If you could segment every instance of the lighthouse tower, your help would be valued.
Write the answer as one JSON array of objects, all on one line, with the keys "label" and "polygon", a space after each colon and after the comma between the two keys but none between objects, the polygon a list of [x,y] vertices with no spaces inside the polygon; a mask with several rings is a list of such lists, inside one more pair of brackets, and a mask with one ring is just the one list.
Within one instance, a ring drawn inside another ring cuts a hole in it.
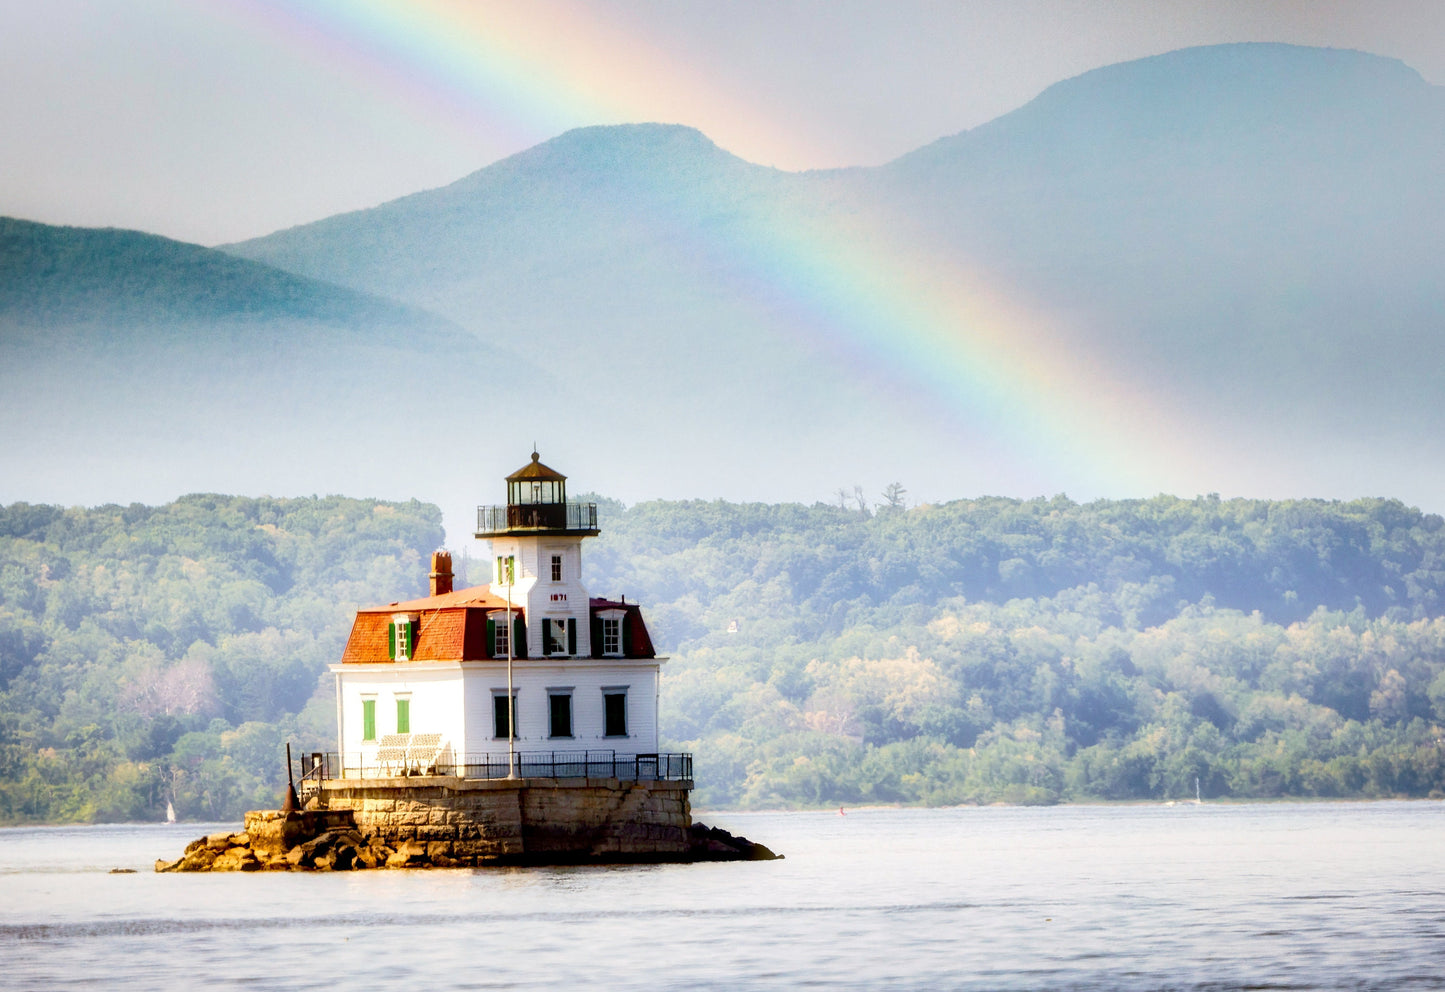
[{"label": "lighthouse tower", "polygon": [[[588,595],[581,583],[581,541],[598,533],[595,504],[568,503],[565,476],[542,463],[534,450],[530,463],[507,477],[507,505],[479,507],[476,538],[491,540],[493,559],[491,593],[521,607],[526,618],[526,643],[512,646],[521,657],[540,658],[592,657],[592,614]],[[604,642],[598,656],[623,656],[622,641],[608,639],[620,633],[622,615],[608,616],[604,610],[598,632]]]}]

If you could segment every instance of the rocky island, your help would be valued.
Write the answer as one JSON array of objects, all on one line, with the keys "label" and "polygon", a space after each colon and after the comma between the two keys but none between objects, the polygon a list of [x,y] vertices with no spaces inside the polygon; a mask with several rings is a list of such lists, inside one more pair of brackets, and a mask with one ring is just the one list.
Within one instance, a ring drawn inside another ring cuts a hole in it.
[{"label": "rocky island", "polygon": [[246,814],[244,829],[241,833],[217,833],[193,840],[177,860],[157,859],[155,872],[250,871],[264,870],[335,871],[386,868],[442,868],[593,863],[685,863],[705,861],[773,860],[780,857],[764,846],[696,822],[685,829],[686,849],[672,853],[598,852],[589,848],[539,853],[481,853],[486,843],[450,840],[388,839],[358,827],[350,811],[306,811],[253,811]]}]

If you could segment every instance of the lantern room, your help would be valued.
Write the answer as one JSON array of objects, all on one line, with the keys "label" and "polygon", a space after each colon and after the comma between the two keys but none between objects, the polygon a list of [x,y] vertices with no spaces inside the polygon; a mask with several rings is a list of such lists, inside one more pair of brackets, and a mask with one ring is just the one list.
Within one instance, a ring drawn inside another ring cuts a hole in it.
[{"label": "lantern room", "polygon": [[566,492],[566,477],[541,462],[538,454],[534,449],[530,463],[506,477],[507,501],[506,506],[483,506],[478,508],[477,538],[489,539],[526,534],[562,534],[593,536],[598,533],[595,503],[568,503]]},{"label": "lantern room", "polygon": [[531,457],[531,463],[507,477],[509,506],[528,506],[566,504],[566,477],[540,462],[538,453],[534,450]]}]

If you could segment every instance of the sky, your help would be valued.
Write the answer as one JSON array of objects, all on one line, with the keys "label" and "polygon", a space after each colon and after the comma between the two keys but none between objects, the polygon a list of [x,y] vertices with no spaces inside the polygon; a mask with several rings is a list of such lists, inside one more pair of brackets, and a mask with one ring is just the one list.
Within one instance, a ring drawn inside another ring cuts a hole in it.
[{"label": "sky", "polygon": [[692,125],[742,159],[790,170],[877,164],[1015,109],[1051,84],[1096,67],[1200,44],[1269,41],[1358,49],[1401,59],[1434,84],[1445,83],[1445,3],[1427,2],[1170,2],[1166,0],[1000,0],[993,2],[706,0],[304,0],[0,0],[0,214],[57,224],[128,227],[209,245],[239,240],[439,186],[572,127],[652,120]]}]

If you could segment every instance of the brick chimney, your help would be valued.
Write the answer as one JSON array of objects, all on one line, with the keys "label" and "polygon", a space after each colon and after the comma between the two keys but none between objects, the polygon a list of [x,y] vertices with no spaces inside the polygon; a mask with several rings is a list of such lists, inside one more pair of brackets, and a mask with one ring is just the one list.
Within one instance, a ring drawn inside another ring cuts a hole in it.
[{"label": "brick chimney", "polygon": [[431,555],[430,594],[434,596],[450,593],[453,589],[452,559],[450,553],[444,550],[438,550]]}]

